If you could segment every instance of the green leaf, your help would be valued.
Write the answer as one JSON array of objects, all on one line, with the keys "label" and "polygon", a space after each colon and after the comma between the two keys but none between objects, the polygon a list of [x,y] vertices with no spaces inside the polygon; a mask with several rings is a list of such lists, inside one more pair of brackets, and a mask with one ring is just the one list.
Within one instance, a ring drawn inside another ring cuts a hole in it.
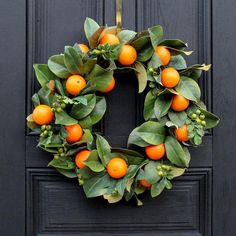
[{"label": "green leaf", "polygon": [[96,95],[94,94],[88,94],[83,96],[87,101],[87,105],[81,104],[76,104],[72,106],[71,110],[70,115],[78,120],[82,119],[89,115],[92,111],[94,108],[96,104]]},{"label": "green leaf", "polygon": [[112,189],[115,185],[115,180],[111,179],[106,173],[102,172],[99,173],[95,175],[91,178],[84,181],[83,188],[87,198],[91,198],[104,195],[105,194],[110,194],[111,191],[108,190]]},{"label": "green leaf", "polygon": [[46,86],[49,81],[51,80],[55,80],[57,78],[50,70],[47,64],[35,64],[33,65],[36,76],[38,81],[41,86],[42,87]]},{"label": "green leaf", "polygon": [[154,113],[157,119],[159,119],[167,114],[169,109],[170,108],[172,99],[165,96],[158,96],[155,101],[154,106]]},{"label": "green leaf", "polygon": [[176,112],[171,110],[168,111],[168,116],[171,121],[176,125],[179,127],[183,127],[183,126],[186,122],[187,118],[187,115],[185,111],[180,112]]},{"label": "green leaf", "polygon": [[189,163],[189,161],[188,157],[187,157],[185,152],[182,147],[179,143],[174,137],[168,136],[165,141],[165,146],[167,158],[168,158],[170,162],[180,167],[188,167]]},{"label": "green leaf", "polygon": [[65,94],[63,86],[60,80],[58,79],[56,79],[55,82],[55,86],[58,92],[63,96],[65,96]]},{"label": "green leaf", "polygon": [[160,176],[158,174],[157,167],[160,163],[156,161],[150,161],[146,166],[145,164],[144,170],[144,174],[145,178],[144,179],[148,181],[151,184],[153,184],[159,181],[160,180]]},{"label": "green leaf", "polygon": [[147,121],[140,126],[134,129],[129,136],[128,143],[129,144],[133,144],[143,147],[150,145],[158,145],[163,143],[165,138],[165,128],[160,123],[153,121]]},{"label": "green leaf", "polygon": [[83,163],[93,171],[96,172],[100,172],[104,170],[105,169],[103,165],[98,161],[94,161],[87,160],[83,162]]},{"label": "green leaf", "polygon": [[172,178],[178,177],[184,174],[184,173],[186,169],[184,168],[180,168],[172,166],[171,165],[171,169],[168,176],[168,179],[174,179]]},{"label": "green leaf", "polygon": [[87,40],[89,41],[90,38],[100,27],[97,22],[92,19],[88,17],[87,17],[84,23],[84,29]]},{"label": "green leaf", "polygon": [[153,197],[153,198],[161,194],[162,190],[163,191],[165,187],[165,182],[164,178],[162,179],[160,179],[162,180],[152,185],[151,190],[151,197]]},{"label": "green leaf", "polygon": [[51,71],[57,76],[60,78],[68,78],[70,76],[70,72],[68,71],[66,65],[65,67],[64,59],[64,55],[62,54],[58,55],[51,56],[48,60],[48,66]]},{"label": "green leaf", "polygon": [[126,43],[135,37],[136,33],[135,31],[129,30],[124,30],[120,31],[117,35],[117,36],[119,39],[121,44],[125,44]]},{"label": "green leaf", "polygon": [[53,101],[54,97],[53,93],[52,92],[49,88],[45,86],[46,87],[41,88],[38,92],[37,95],[38,93],[38,97],[40,101],[40,104],[45,104],[49,106],[52,106]]},{"label": "green leaf", "polygon": [[111,70],[107,70],[103,68],[97,64],[96,64],[90,74],[89,73],[88,79],[91,83],[92,87],[96,90],[101,91],[107,88],[107,87],[111,81],[113,76],[113,71]]},{"label": "green leaf", "polygon": [[175,88],[178,93],[179,93],[186,98],[193,101],[198,102],[200,99],[201,95],[201,91],[198,84],[192,79],[184,76],[181,76],[180,82],[178,84]]},{"label": "green leaf", "polygon": [[180,55],[176,55],[178,56],[171,56],[170,63],[169,61],[168,67],[172,67],[178,70],[181,70],[187,68],[187,65],[185,59]]},{"label": "green leaf", "polygon": [[91,113],[88,116],[81,120],[79,120],[79,123],[84,129],[92,127],[92,126],[100,121],[103,117],[106,111],[106,101],[104,97],[102,97],[96,96],[96,103],[95,107]]},{"label": "green leaf", "polygon": [[155,117],[154,112],[154,106],[157,96],[156,98],[156,94],[155,96],[152,91],[149,91],[146,96],[145,98],[144,105],[144,109],[143,114],[144,118],[146,121],[150,119]]},{"label": "green leaf", "polygon": [[199,108],[201,111],[205,116],[206,125],[205,128],[210,129],[208,128],[212,128],[216,126],[217,126],[220,120],[220,118],[214,114],[199,107]]},{"label": "green leaf", "polygon": [[141,63],[137,61],[134,66],[136,70],[135,73],[138,80],[139,89],[139,93],[143,92],[145,89],[147,85],[147,75],[146,70],[142,63]]},{"label": "green leaf", "polygon": [[63,110],[60,112],[55,112],[55,124],[67,125],[71,125],[79,123],[78,122],[78,121],[70,116]]},{"label": "green leaf", "polygon": [[68,178],[77,178],[77,175],[74,169],[70,170],[60,169],[61,168],[56,168],[57,171],[63,175]]},{"label": "green leaf", "polygon": [[151,40],[153,48],[155,49],[156,47],[159,43],[163,36],[163,30],[162,26],[158,25],[156,26],[155,26],[151,28],[148,29],[148,30]]},{"label": "green leaf", "polygon": [[105,194],[103,195],[104,199],[106,199],[110,204],[118,202],[121,200],[122,200],[122,198],[123,196],[118,193],[114,194]]},{"label": "green leaf", "polygon": [[37,93],[35,93],[32,97],[32,101],[34,105],[35,108],[37,106],[40,105],[40,101],[39,97]]},{"label": "green leaf", "polygon": [[148,68],[154,68],[154,69],[159,67],[163,64],[162,63],[159,56],[155,53],[154,53],[151,59],[148,64]]},{"label": "green leaf", "polygon": [[99,156],[102,162],[103,166],[106,166],[108,162],[106,157],[105,157],[106,155],[111,153],[111,148],[109,144],[106,140],[106,139],[101,136],[97,134],[96,145],[98,153]]},{"label": "green leaf", "polygon": [[66,170],[74,170],[75,168],[75,166],[74,162],[73,162],[67,157],[61,157],[57,159],[54,158],[51,162],[49,162],[48,166],[50,166],[61,169]]},{"label": "green leaf", "polygon": [[83,64],[82,57],[73,47],[69,46],[65,46],[64,57],[64,62],[68,70],[71,74],[83,74],[83,71],[81,69]]},{"label": "green leaf", "polygon": [[159,43],[159,45],[161,45],[173,48],[179,49],[183,49],[187,47],[186,43],[185,43],[182,41],[178,39],[166,39],[168,40],[164,40]]}]

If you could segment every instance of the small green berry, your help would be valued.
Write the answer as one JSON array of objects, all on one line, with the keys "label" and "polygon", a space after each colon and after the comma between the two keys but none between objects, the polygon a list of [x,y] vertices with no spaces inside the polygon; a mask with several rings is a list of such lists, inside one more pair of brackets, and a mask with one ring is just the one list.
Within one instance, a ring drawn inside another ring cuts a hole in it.
[{"label": "small green berry", "polygon": [[62,108],[60,107],[59,106],[56,110],[56,112],[62,112]]},{"label": "small green berry", "polygon": [[60,153],[60,156],[63,157],[66,155],[64,153]]},{"label": "small green berry", "polygon": [[48,135],[48,131],[46,130],[42,133],[46,136]]},{"label": "small green berry", "polygon": [[157,170],[159,171],[162,170],[162,166],[158,165],[160,166],[157,166]]},{"label": "small green berry", "polygon": [[203,114],[201,114],[200,117],[201,120],[204,120],[205,119],[205,115]]},{"label": "small green berry", "polygon": [[150,68],[148,69],[150,73],[154,72],[154,69],[152,68]]},{"label": "small green berry", "polygon": [[202,114],[200,113],[202,112],[198,109],[194,112],[198,115]]},{"label": "small green berry", "polygon": [[206,121],[202,120],[204,121],[201,121],[202,126],[206,126]]},{"label": "small green berry", "polygon": [[66,108],[66,104],[65,103],[61,103],[61,108],[64,109]]},{"label": "small green berry", "polygon": [[58,152],[61,153],[65,152],[64,151],[64,149],[63,148],[59,148]]},{"label": "small green berry", "polygon": [[55,155],[54,156],[55,159],[59,159],[59,155],[57,154]]},{"label": "small green berry", "polygon": [[41,128],[42,132],[43,131],[46,129],[46,125],[42,125]]},{"label": "small green berry", "polygon": [[194,113],[192,114],[191,115],[191,119],[195,120],[197,117],[198,116]]},{"label": "small green berry", "polygon": [[161,176],[163,176],[164,172],[163,174],[163,171],[158,171],[158,175]]},{"label": "small green berry", "polygon": [[46,128],[46,130],[50,131],[52,129],[51,125],[47,125]]},{"label": "small green berry", "polygon": [[202,121],[198,118],[196,120],[197,124],[201,124]]}]

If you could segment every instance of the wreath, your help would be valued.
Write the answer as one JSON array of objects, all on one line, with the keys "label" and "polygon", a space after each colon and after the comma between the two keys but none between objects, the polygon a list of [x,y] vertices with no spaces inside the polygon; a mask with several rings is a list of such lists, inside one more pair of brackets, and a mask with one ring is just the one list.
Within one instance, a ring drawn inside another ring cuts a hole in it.
[{"label": "wreath", "polygon": [[[200,145],[206,130],[214,127],[219,123],[219,118],[207,110],[205,104],[200,100],[201,92],[197,82],[202,72],[209,70],[210,65],[198,64],[187,66],[184,57],[189,55],[193,52],[186,50],[187,44],[178,39],[163,39],[163,30],[160,24],[138,33],[129,30],[116,27],[100,26],[92,19],[86,18],[84,26],[85,33],[89,43],[90,49],[86,45],[77,43],[73,46],[65,46],[64,53],[51,56],[46,64],[35,64],[34,68],[37,79],[41,87],[32,97],[34,108],[32,114],[27,117],[27,124],[30,129],[40,134],[37,146],[54,155],[49,165],[68,178],[77,178],[87,198],[92,198],[102,196],[110,203],[119,202],[123,197],[127,202],[132,198],[136,199],[138,205],[143,205],[137,196],[146,191],[150,191],[151,197],[156,197],[165,189],[172,189],[172,178],[183,175],[190,162],[190,154],[187,147],[192,146],[196,147]],[[111,91],[115,86],[115,78],[117,74],[122,73],[131,73],[137,78],[139,93],[146,92],[143,115],[145,121],[131,132],[128,138],[128,148],[112,148],[104,137],[93,131],[93,127],[103,118],[106,110],[106,100],[103,95]]]}]

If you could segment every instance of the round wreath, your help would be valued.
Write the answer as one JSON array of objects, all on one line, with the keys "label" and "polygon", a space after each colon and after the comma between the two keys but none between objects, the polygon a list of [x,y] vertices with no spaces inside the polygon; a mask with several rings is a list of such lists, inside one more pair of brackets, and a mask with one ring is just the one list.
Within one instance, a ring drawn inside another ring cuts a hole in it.
[{"label": "round wreath", "polygon": [[[87,198],[102,196],[110,203],[118,202],[123,198],[128,201],[133,197],[137,200],[137,205],[143,205],[137,196],[146,190],[150,190],[151,196],[156,198],[165,188],[170,189],[172,185],[171,180],[183,174],[189,165],[190,155],[187,146],[197,146],[201,144],[206,129],[212,128],[218,124],[219,118],[206,110],[204,103],[200,101],[201,93],[198,83],[202,71],[207,71],[211,65],[197,64],[188,67],[183,56],[190,55],[191,51],[186,51],[187,45],[179,39],[169,39],[163,40],[163,29],[159,24],[140,33],[115,27],[100,26],[92,19],[86,18],[84,25],[85,33],[89,43],[90,49],[85,44],[76,44],[72,46],[65,46],[64,54],[54,55],[50,57],[47,64],[35,64],[34,68],[37,79],[42,88],[31,97],[35,108],[27,118],[27,124],[30,129],[41,134],[37,145],[54,156],[49,165],[68,178],[78,178],[79,184],[82,185]],[[147,91],[144,103],[144,123],[134,129],[128,137],[128,147],[136,146],[136,150],[121,148],[111,148],[108,142],[100,135],[93,132],[91,128],[102,119],[106,110],[106,101],[102,94],[109,92],[114,88],[116,74],[122,71],[132,73],[138,78],[139,92]]]}]

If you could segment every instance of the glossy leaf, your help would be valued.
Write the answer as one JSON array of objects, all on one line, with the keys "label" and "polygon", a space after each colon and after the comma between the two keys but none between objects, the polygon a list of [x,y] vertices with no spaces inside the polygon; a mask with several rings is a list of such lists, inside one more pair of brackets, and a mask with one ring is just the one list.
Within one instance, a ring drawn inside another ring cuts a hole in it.
[{"label": "glossy leaf", "polygon": [[136,33],[135,31],[129,30],[123,30],[117,34],[117,36],[119,39],[121,44],[125,44],[126,43],[135,37]]},{"label": "glossy leaf", "polygon": [[135,69],[136,69],[135,73],[138,80],[139,92],[140,93],[144,91],[147,85],[147,75],[146,70],[142,63],[138,62],[136,62],[135,65]]},{"label": "glossy leaf", "polygon": [[55,124],[68,125],[72,125],[78,123],[78,121],[70,116],[64,111],[60,111],[62,112],[55,112]]},{"label": "glossy leaf", "polygon": [[180,167],[188,167],[189,162],[188,158],[185,153],[182,147],[179,143],[174,137],[168,136],[165,141],[165,146],[167,158],[168,158],[170,162]]},{"label": "glossy leaf", "polygon": [[175,56],[171,56],[171,59],[168,65],[170,67],[172,67],[176,69],[177,70],[181,70],[187,68],[187,65],[185,60],[181,55],[177,55]]},{"label": "glossy leaf", "polygon": [[79,120],[79,123],[84,129],[92,127],[92,126],[100,121],[103,117],[106,111],[106,101],[104,97],[100,97],[96,96],[96,104],[93,110],[88,116],[81,120]]},{"label": "glossy leaf", "polygon": [[145,98],[144,105],[144,112],[143,110],[144,119],[147,120],[153,118],[155,118],[154,111],[154,106],[157,96],[156,98],[156,94],[155,96],[152,91],[149,91],[146,96]]},{"label": "glossy leaf", "polygon": [[164,189],[165,187],[165,183],[164,179],[161,179],[160,181],[152,185],[151,190],[151,197],[155,197],[161,194],[161,193]]},{"label": "glossy leaf", "polygon": [[87,40],[89,41],[90,38],[100,27],[97,22],[92,19],[88,17],[87,17],[84,23],[84,29]]},{"label": "glossy leaf", "polygon": [[98,153],[99,156],[104,166],[106,166],[108,162],[106,156],[106,155],[111,153],[111,148],[109,144],[106,140],[106,139],[101,136],[97,134],[96,145]]},{"label": "glossy leaf", "polygon": [[178,84],[175,88],[178,93],[179,93],[186,98],[193,101],[198,102],[200,99],[201,95],[201,91],[198,84],[192,79],[184,76],[181,76],[180,82]]},{"label": "glossy leaf", "polygon": [[48,166],[52,166],[53,167],[62,169],[67,170],[71,170],[75,169],[75,165],[74,162],[73,162],[69,159],[66,157],[61,157],[57,159],[54,158],[48,165]]},{"label": "glossy leaf", "polygon": [[185,124],[187,117],[187,115],[185,111],[180,112],[176,112],[171,110],[168,111],[168,116],[171,121],[176,125],[179,127],[181,127]]},{"label": "glossy leaf", "polygon": [[157,167],[160,163],[156,161],[150,161],[146,166],[145,164],[144,171],[145,180],[146,180],[151,184],[153,184],[159,181],[161,177],[158,174]]},{"label": "glossy leaf", "polygon": [[68,178],[77,178],[77,175],[74,169],[70,170],[58,168],[56,168],[57,171],[63,175]]},{"label": "glossy leaf", "polygon": [[78,120],[82,119],[89,115],[93,110],[96,104],[96,95],[92,94],[90,94],[82,96],[87,100],[87,104],[86,105],[82,104],[83,103],[73,105],[71,109],[70,115]]},{"label": "glossy leaf", "polygon": [[156,47],[159,43],[163,36],[163,30],[162,26],[158,25],[156,26],[155,26],[151,28],[148,29],[148,30],[150,37],[153,48],[155,49]]},{"label": "glossy leaf", "polygon": [[68,78],[70,75],[70,73],[67,68],[64,62],[64,55],[62,54],[58,55],[51,56],[48,60],[48,66],[51,71],[57,76],[60,78]]},{"label": "glossy leaf", "polygon": [[81,54],[78,53],[74,48],[70,46],[66,46],[65,48],[64,55],[64,62],[68,70],[71,74],[83,74],[82,67],[83,63]]},{"label": "glossy leaf", "polygon": [[51,80],[55,80],[57,77],[52,73],[47,64],[35,64],[33,65],[36,76],[36,77],[38,81],[41,86],[42,87],[46,86],[49,81]]},{"label": "glossy leaf", "polygon": [[154,106],[154,113],[157,119],[159,119],[167,114],[168,110],[169,110],[171,105],[171,100],[172,102],[171,98],[169,98],[165,96],[158,96],[155,101]]},{"label": "glossy leaf", "polygon": [[107,87],[111,81],[113,76],[113,72],[111,70],[107,70],[103,68],[97,64],[96,64],[91,72],[88,77],[88,79],[91,83],[91,86],[96,90],[101,91],[107,88]]}]

